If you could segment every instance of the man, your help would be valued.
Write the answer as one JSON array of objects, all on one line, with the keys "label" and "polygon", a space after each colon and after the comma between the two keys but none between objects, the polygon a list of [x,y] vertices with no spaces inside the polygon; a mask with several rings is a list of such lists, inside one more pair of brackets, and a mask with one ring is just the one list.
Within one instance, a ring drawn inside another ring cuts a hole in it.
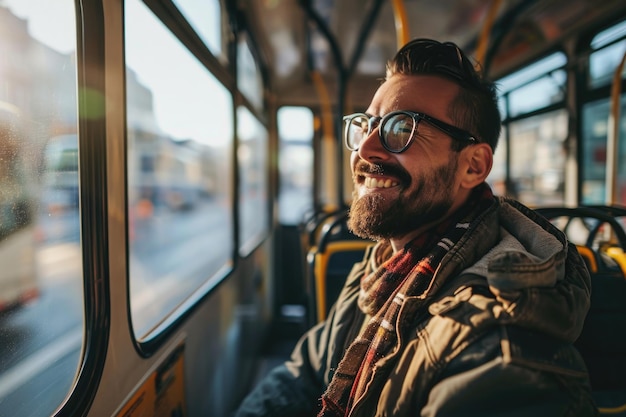
[{"label": "man", "polygon": [[494,85],[481,78],[465,55],[453,44],[418,38],[402,48],[388,65],[386,77],[366,112],[346,116],[345,139],[350,155],[355,191],[348,224],[355,234],[378,241],[353,269],[327,319],[305,334],[294,350],[291,360],[268,375],[243,402],[236,416],[587,416],[596,414],[584,363],[572,344],[580,333],[589,306],[590,278],[582,260],[563,234],[547,221],[516,201],[494,197],[485,180],[490,171],[501,125]]}]

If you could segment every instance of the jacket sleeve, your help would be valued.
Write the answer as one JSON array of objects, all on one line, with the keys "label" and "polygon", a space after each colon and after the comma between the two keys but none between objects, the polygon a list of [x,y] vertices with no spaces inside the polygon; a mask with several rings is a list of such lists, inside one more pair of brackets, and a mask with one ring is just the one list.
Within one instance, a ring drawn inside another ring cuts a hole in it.
[{"label": "jacket sleeve", "polygon": [[330,380],[343,354],[346,344],[355,336],[364,318],[360,310],[354,308],[357,291],[345,286],[343,292],[354,293],[351,297],[340,297],[340,301],[331,308],[327,320],[318,324],[302,336],[293,351],[289,360],[269,373],[244,400],[233,417],[295,417],[316,415],[321,406],[320,399]]},{"label": "jacket sleeve", "polygon": [[[585,417],[597,415],[597,410],[593,400],[584,364],[577,351],[570,345],[552,340],[547,335],[538,340],[522,329],[506,328],[509,338],[492,345],[489,340],[484,340],[450,363],[448,369],[431,390],[426,404],[421,411],[421,417],[527,417]],[[474,354],[491,356],[482,365],[475,367],[471,366]]]},{"label": "jacket sleeve", "polygon": [[355,306],[358,293],[361,272],[372,248],[366,250],[363,261],[355,265],[349,275],[336,303],[331,307],[326,320],[318,324],[305,333],[298,342],[289,360],[269,373],[252,391],[244,400],[233,417],[295,417],[316,415],[321,406],[320,399],[330,380],[348,344],[361,326],[365,316]]},{"label": "jacket sleeve", "polygon": [[573,397],[572,392],[564,387],[568,382],[550,373],[530,369],[514,364],[505,364],[499,359],[482,366],[443,380],[432,389],[427,405],[422,410],[421,417],[543,417],[584,417],[597,415],[591,398],[587,395]]}]

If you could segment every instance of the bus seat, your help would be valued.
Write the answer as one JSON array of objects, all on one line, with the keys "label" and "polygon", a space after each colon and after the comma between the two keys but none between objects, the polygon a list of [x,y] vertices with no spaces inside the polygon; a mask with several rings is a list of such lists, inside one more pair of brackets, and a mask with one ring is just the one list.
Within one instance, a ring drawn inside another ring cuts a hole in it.
[{"label": "bus seat", "polygon": [[325,319],[329,309],[338,296],[347,276],[355,263],[361,261],[366,247],[372,245],[372,241],[359,238],[350,232],[347,226],[348,210],[346,209],[327,217],[319,227],[320,231],[315,245],[310,247],[307,255],[309,290],[310,297],[309,308],[310,312],[309,317],[310,324],[314,324]]},{"label": "bus seat", "polygon": [[[574,241],[575,233],[585,229],[575,227],[583,225],[588,233],[584,238],[586,245],[576,245],[577,249],[586,263],[591,277],[591,305],[584,324],[582,332],[575,344],[586,363],[590,376],[592,392],[601,415],[626,416],[626,333],[622,330],[626,328],[626,289],[625,268],[626,260],[619,248],[606,250],[599,240],[600,235],[608,226],[620,249],[626,247],[626,233],[616,218],[626,215],[624,209],[611,206],[582,206],[578,207],[550,207],[536,209],[550,220],[561,219],[565,221],[552,223],[558,226]],[[585,219],[581,222],[574,222],[573,219]]]},{"label": "bus seat", "polygon": [[626,416],[626,332],[622,331],[626,328],[626,280],[621,272],[617,270],[606,270],[598,272],[591,272],[592,291],[591,296],[591,305],[582,332],[575,345],[583,356],[589,372],[593,394],[600,411],[600,415],[619,415]]},{"label": "bus seat", "polygon": [[[313,277],[309,270],[308,260],[308,253],[317,246],[324,224],[331,222],[342,212],[327,206],[321,208],[317,208],[306,214],[301,222],[297,225],[298,241],[288,243],[284,250],[287,256],[296,257],[291,263],[299,265],[300,267],[291,269],[301,271],[300,278],[303,290],[303,293],[306,309],[311,310],[311,288],[313,288]],[[307,324],[313,323],[310,319],[311,313],[308,314]]]},{"label": "bus seat", "polygon": [[583,259],[590,273],[598,273],[598,264],[595,252],[591,249],[585,246],[581,245],[576,245],[577,250]]},{"label": "bus seat", "polygon": [[302,223],[301,228],[303,234],[303,238],[305,242],[305,246],[310,247],[316,245],[322,234],[324,225],[335,222],[338,217],[347,216],[347,209],[337,209],[330,207],[326,207],[316,211]]},{"label": "bus seat", "polygon": [[626,253],[624,253],[623,249],[616,246],[612,246],[605,249],[604,252],[612,259],[618,264],[622,272],[622,273],[626,275]]},{"label": "bus seat", "polygon": [[309,263],[311,272],[314,279],[313,297],[314,305],[311,306],[315,313],[313,316],[317,322],[322,321],[326,318],[328,311],[333,303],[337,298],[346,279],[354,264],[362,260],[366,248],[374,243],[370,241],[352,239],[339,241],[329,242],[321,252],[314,248],[309,254]]}]

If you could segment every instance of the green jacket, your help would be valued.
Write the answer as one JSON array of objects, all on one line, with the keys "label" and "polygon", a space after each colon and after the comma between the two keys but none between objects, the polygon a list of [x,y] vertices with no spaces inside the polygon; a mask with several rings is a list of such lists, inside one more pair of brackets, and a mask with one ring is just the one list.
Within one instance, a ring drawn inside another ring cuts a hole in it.
[{"label": "green jacket", "polygon": [[[379,361],[394,361],[393,370],[385,378],[382,391],[366,395],[355,404],[349,415],[354,417],[369,416],[508,416],[591,416],[596,414],[584,362],[572,344],[580,334],[590,302],[590,276],[576,249],[566,241],[566,237],[546,220],[517,202],[500,197],[481,217],[465,236],[443,259],[426,294],[407,300],[398,320],[413,320],[416,324],[413,332],[400,336],[406,339],[405,347],[386,356]],[[272,371],[243,402],[235,416],[315,416],[319,410],[319,401],[346,349],[362,328],[365,317],[356,304],[360,273],[368,262],[374,262],[375,246],[367,251],[363,261],[355,265],[327,319],[310,330],[300,339],[289,361]],[[472,267],[458,272],[458,259],[470,259]]]}]

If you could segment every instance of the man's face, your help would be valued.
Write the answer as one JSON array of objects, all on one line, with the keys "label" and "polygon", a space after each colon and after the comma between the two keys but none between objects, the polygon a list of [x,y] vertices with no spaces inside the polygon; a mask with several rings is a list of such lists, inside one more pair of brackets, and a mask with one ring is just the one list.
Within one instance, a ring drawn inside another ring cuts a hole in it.
[{"label": "man's face", "polygon": [[[459,202],[458,158],[459,154],[451,150],[451,138],[425,121],[420,121],[417,133],[408,149],[400,154],[390,153],[381,145],[377,128],[361,143],[358,150],[352,153],[351,162],[354,183],[353,200],[350,212],[349,226],[356,235],[376,240],[383,239],[398,239],[442,218]],[[449,106],[458,92],[458,86],[450,81],[434,76],[415,76],[395,75],[386,81],[379,89],[366,113],[375,116],[383,116],[391,111],[406,110],[424,113],[450,124],[454,124],[448,115]]]}]

